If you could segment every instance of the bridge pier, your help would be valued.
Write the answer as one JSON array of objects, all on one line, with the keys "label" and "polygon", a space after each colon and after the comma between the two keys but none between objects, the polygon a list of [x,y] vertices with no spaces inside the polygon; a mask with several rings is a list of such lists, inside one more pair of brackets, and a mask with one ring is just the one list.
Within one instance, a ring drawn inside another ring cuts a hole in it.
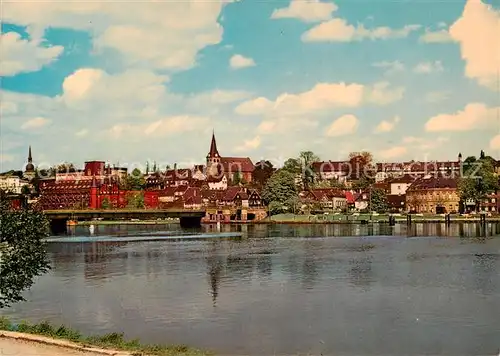
[{"label": "bridge pier", "polygon": [[67,231],[67,219],[51,219],[50,222],[50,226],[51,232],[55,234],[64,233]]},{"label": "bridge pier", "polygon": [[185,216],[187,217],[180,217],[180,226],[183,228],[196,228],[201,227],[201,217]]}]

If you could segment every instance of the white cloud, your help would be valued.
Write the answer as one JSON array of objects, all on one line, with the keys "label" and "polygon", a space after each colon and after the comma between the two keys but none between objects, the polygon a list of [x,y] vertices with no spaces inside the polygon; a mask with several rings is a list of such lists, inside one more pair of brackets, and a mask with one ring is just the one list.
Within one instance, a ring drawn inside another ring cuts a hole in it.
[{"label": "white cloud", "polygon": [[466,77],[477,80],[479,84],[494,90],[498,90],[499,86],[500,58],[500,42],[498,34],[500,27],[500,11],[494,9],[491,5],[487,5],[480,0],[468,0],[465,6],[461,17],[450,27],[449,31],[452,38],[460,44],[461,55],[466,64],[465,69],[465,73]]},{"label": "white cloud", "polygon": [[401,87],[391,88],[389,82],[380,82],[370,86],[354,83],[349,84],[343,82],[339,83],[318,83],[311,90],[296,94],[284,93],[279,95],[275,100],[271,100],[264,97],[260,97],[244,102],[236,107],[235,112],[241,115],[265,115],[277,117],[290,116],[299,116],[307,114],[320,113],[330,109],[343,107],[348,108],[358,107],[364,103],[371,103],[377,105],[385,105],[401,99],[404,93],[404,88]]},{"label": "white cloud", "polygon": [[[68,158],[78,163],[86,159],[111,159],[115,162],[119,161],[142,160],[145,155],[157,159],[171,159],[178,157],[203,161],[209,142],[212,127],[224,137],[224,141],[234,140],[226,151],[228,155],[234,153],[234,147],[249,138],[243,132],[248,132],[253,126],[239,123],[237,131],[231,121],[234,103],[248,97],[249,93],[238,90],[227,90],[221,89],[193,94],[175,94],[170,92],[167,84],[168,78],[145,70],[131,69],[123,73],[111,74],[96,68],[82,68],[67,76],[63,83],[62,94],[52,97],[2,91],[2,140],[4,145],[26,139],[20,125],[29,119],[38,117],[51,119],[51,135],[58,138],[59,145],[51,145],[46,136],[35,135],[30,138],[30,143],[38,147],[55,163]],[[74,145],[74,139],[85,137],[85,149]],[[25,128],[40,125],[43,121],[38,120],[33,123],[26,123]],[[212,113],[212,108],[221,108],[218,116]],[[176,153],[165,154],[165,150]],[[7,138],[7,132],[13,133]],[[217,117],[216,121],[210,118]]]},{"label": "white cloud", "polygon": [[38,117],[34,118],[25,122],[25,123],[21,125],[21,129],[26,130],[31,129],[40,128],[47,125],[51,120],[41,117]]},{"label": "white cloud", "polygon": [[148,66],[160,69],[187,69],[195,64],[198,51],[210,45],[221,42],[223,30],[218,21],[222,8],[231,0],[197,1],[155,1],[130,2],[125,5],[119,2],[86,2],[76,1],[52,2],[49,7],[45,2],[5,2],[2,7],[2,21],[28,27],[33,31],[38,33],[47,28],[68,28],[90,32],[93,36],[95,50],[115,50],[122,55],[126,65]]},{"label": "white cloud", "polygon": [[49,47],[43,46],[39,40],[34,40],[22,39],[19,33],[14,32],[0,33],[1,52],[0,59],[0,76],[14,76],[20,73],[33,72],[40,70],[44,66],[49,64],[56,60],[62,53],[64,49],[62,46],[57,46]]},{"label": "white cloud", "polygon": [[427,74],[437,72],[442,72],[444,69],[442,63],[438,60],[439,61],[429,62],[422,62],[416,65],[414,69],[413,68],[414,72],[422,74]]},{"label": "white cloud", "polygon": [[383,159],[395,159],[405,155],[408,151],[406,147],[404,146],[395,146],[393,147],[379,151],[377,155],[378,156]]},{"label": "white cloud", "polygon": [[75,136],[79,137],[83,137],[87,136],[89,132],[88,129],[82,129],[78,131],[75,134]]},{"label": "white cloud", "polygon": [[435,103],[443,101],[449,98],[449,97],[451,93],[450,91],[434,91],[426,94],[425,99],[425,101],[432,103]]},{"label": "white cloud", "polygon": [[453,42],[453,40],[450,35],[448,30],[444,29],[443,29],[436,31],[431,31],[427,29],[424,34],[420,37],[419,41],[425,43],[442,43]]},{"label": "white cloud", "polygon": [[261,144],[261,140],[260,136],[257,136],[252,139],[249,140],[245,140],[243,144],[237,147],[236,150],[238,152],[245,152],[254,150],[258,148]]},{"label": "white cloud", "polygon": [[292,0],[288,7],[275,9],[271,15],[271,19],[294,18],[306,22],[316,22],[330,19],[333,12],[337,10],[337,6],[333,3],[322,2],[318,0],[311,0],[307,1],[301,0]]},{"label": "white cloud", "polygon": [[385,75],[389,75],[404,71],[406,69],[405,68],[404,64],[397,60],[395,61],[387,61],[377,62],[372,65],[375,67],[385,69]]},{"label": "white cloud", "polygon": [[405,137],[404,137],[402,141],[405,144],[410,144],[419,143],[423,142],[424,139],[419,137],[409,136]]},{"label": "white cloud", "polygon": [[499,134],[495,136],[490,140],[490,141],[489,145],[490,149],[500,151],[500,134]]},{"label": "white cloud", "polygon": [[242,68],[251,67],[256,65],[255,61],[251,58],[242,56],[243,55],[238,54],[234,55],[230,58],[230,67],[234,69],[238,69]]},{"label": "white cloud", "polygon": [[317,25],[306,32],[302,36],[302,40],[305,42],[342,42],[359,41],[364,39],[377,40],[396,38],[406,38],[411,32],[419,29],[420,25],[408,25],[400,29],[392,29],[388,27],[377,27],[369,30],[362,25],[353,26],[355,25],[348,24],[346,20],[339,18],[335,18]]},{"label": "white cloud", "polygon": [[210,121],[207,117],[200,117],[184,115],[180,116],[176,116],[163,118],[153,122],[145,124],[116,124],[107,131],[114,138],[119,139],[129,137],[163,137],[185,132],[194,131],[204,127],[207,128]]},{"label": "white cloud", "polygon": [[500,116],[500,107],[496,107],[488,108],[485,104],[479,103],[470,103],[465,106],[464,110],[451,114],[440,114],[429,119],[425,125],[426,131],[468,131],[490,127],[498,126],[498,119]]},{"label": "white cloud", "polygon": [[329,137],[335,137],[348,135],[352,134],[356,132],[359,126],[359,121],[356,116],[349,114],[340,117],[334,121],[332,123],[327,129],[325,135]]},{"label": "white cloud", "polygon": [[267,135],[286,134],[287,138],[284,140],[288,140],[291,133],[297,133],[303,135],[306,130],[310,130],[314,129],[318,127],[318,121],[309,119],[298,118],[284,117],[278,118],[272,118],[266,119],[261,122],[257,128],[257,132],[263,135]]},{"label": "white cloud", "polygon": [[385,133],[393,131],[395,127],[400,121],[400,117],[396,116],[391,120],[384,120],[380,122],[377,126],[374,131],[374,133]]},{"label": "white cloud", "polygon": [[371,103],[382,106],[387,105],[402,99],[404,95],[405,89],[404,87],[397,87],[391,88],[389,82],[379,82],[374,84],[372,88],[367,92],[366,100]]}]

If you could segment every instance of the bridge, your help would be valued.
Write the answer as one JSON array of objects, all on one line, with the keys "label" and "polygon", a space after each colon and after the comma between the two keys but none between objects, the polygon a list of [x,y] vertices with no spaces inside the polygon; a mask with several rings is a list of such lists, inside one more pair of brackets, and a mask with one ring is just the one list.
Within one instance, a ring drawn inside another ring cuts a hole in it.
[{"label": "bridge", "polygon": [[170,218],[179,218],[181,227],[197,227],[201,226],[201,220],[205,215],[205,211],[199,210],[175,209],[157,210],[135,209],[120,209],[118,210],[45,210],[44,213],[51,222],[51,228],[55,231],[64,231],[68,220],[91,220],[95,219],[112,220],[128,220],[132,219],[147,220]]}]

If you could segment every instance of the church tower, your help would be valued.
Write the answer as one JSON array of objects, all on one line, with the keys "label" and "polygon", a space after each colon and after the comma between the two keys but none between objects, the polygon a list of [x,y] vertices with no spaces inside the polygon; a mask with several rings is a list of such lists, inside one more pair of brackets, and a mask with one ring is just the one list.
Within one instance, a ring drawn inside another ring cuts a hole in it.
[{"label": "church tower", "polygon": [[212,138],[210,148],[210,150],[206,158],[207,176],[211,175],[212,176],[218,175],[218,170],[221,160],[220,156],[217,149],[216,141],[214,132],[213,131]]},{"label": "church tower", "polygon": [[35,179],[35,168],[32,162],[32,157],[31,146],[29,146],[28,161],[27,165],[26,165],[24,174],[23,175],[25,178],[31,181],[34,177]]}]

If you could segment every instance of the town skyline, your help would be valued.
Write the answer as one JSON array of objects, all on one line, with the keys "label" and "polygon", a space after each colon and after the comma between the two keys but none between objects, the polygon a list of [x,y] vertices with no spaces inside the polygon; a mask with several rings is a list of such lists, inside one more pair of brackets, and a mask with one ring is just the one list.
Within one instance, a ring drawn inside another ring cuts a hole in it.
[{"label": "town skyline", "polygon": [[485,1],[474,0],[440,3],[383,2],[374,6],[358,3],[295,0],[264,3],[238,2],[129,3],[125,6],[109,3],[30,4],[15,1],[3,4],[0,70],[2,81],[0,171],[25,167],[28,144],[33,147],[34,162],[52,164],[71,162],[78,166],[89,160],[105,160],[111,163],[150,162],[184,165],[203,163],[211,133],[215,130],[221,155],[250,157],[254,163],[263,159],[278,163],[309,149],[323,160],[345,160],[350,152],[370,151],[377,162],[425,161],[454,161],[460,151],[464,157],[477,155],[481,149],[497,159],[500,153],[499,44],[494,33],[500,22],[500,10]]}]

